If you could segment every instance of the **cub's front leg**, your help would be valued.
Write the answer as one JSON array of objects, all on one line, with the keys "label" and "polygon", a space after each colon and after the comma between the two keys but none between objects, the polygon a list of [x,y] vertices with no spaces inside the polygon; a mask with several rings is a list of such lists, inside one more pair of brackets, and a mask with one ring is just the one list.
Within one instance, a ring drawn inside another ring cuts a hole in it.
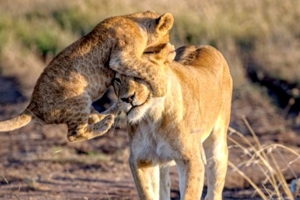
[{"label": "cub's front leg", "polygon": [[122,51],[114,54],[115,56],[111,58],[110,63],[110,67],[121,74],[125,74],[128,76],[135,77],[143,80],[149,84],[154,97],[161,97],[165,95],[167,91],[167,78],[165,74],[165,70],[164,65],[171,63],[174,59],[176,54],[175,51],[175,47],[169,43],[160,45],[160,48],[156,52],[144,54],[139,58],[136,52]]},{"label": "cub's front leg", "polygon": [[125,51],[119,52],[119,56],[115,56],[111,59],[110,64],[110,68],[116,71],[121,74],[124,74],[131,77],[135,77],[141,79],[145,81],[149,84],[154,96],[159,97],[161,97],[165,95],[167,91],[166,90],[166,83],[167,85],[165,74],[164,76],[164,71],[158,66],[150,62],[145,61],[141,58],[139,58],[133,54]]}]

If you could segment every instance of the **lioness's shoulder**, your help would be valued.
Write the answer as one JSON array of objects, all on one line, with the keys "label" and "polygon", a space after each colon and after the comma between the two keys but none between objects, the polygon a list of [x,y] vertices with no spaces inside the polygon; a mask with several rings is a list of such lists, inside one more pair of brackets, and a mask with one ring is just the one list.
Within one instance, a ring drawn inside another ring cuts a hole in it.
[{"label": "lioness's shoulder", "polygon": [[208,45],[196,46],[194,45],[191,45],[187,46],[179,47],[176,51],[176,55],[175,60],[183,65],[202,66],[215,66],[216,63],[223,63],[227,65],[226,61],[220,51],[213,47]]}]

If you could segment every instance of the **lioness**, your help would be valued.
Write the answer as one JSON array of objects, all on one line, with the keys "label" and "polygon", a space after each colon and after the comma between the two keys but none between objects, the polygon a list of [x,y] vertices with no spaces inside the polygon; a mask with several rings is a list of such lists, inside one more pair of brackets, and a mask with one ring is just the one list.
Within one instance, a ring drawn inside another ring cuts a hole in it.
[{"label": "lioness", "polygon": [[[44,70],[37,82],[34,89],[31,100],[27,108],[18,116],[10,120],[0,122],[0,131],[10,131],[24,126],[33,120],[45,124],[67,124],[68,128],[68,139],[72,142],[90,139],[103,134],[110,128],[114,121],[113,115],[100,114],[93,110],[91,106],[92,102],[101,97],[111,83],[114,76],[114,71],[134,77],[143,79],[150,84],[151,90],[155,96],[163,96],[166,92],[164,84],[166,84],[163,71],[153,63],[147,62],[142,59],[142,54],[152,52],[160,48],[162,44],[169,42],[169,33],[174,21],[173,16],[169,13],[162,15],[148,11],[146,12],[108,18],[101,22],[88,34],[69,46],[56,56]],[[161,78],[158,85],[157,78]]]},{"label": "lioness", "polygon": [[130,142],[130,154],[129,163],[133,175],[140,199],[145,200],[170,199],[169,163],[175,161],[179,174],[181,199],[190,200],[196,200],[201,198],[204,179],[204,165],[206,170],[208,190],[205,199],[211,200],[216,199],[222,199],[222,193],[227,169],[228,153],[226,136],[230,117],[232,90],[232,80],[226,60],[219,51],[210,46],[185,46],[177,49],[174,63],[165,62],[161,57],[170,57],[169,53],[173,47],[169,45],[159,53],[147,55],[149,61],[160,66],[167,78],[166,95],[162,97],[155,97],[144,80],[124,76],[117,73],[113,85],[118,98],[119,107],[127,113],[128,126]]}]

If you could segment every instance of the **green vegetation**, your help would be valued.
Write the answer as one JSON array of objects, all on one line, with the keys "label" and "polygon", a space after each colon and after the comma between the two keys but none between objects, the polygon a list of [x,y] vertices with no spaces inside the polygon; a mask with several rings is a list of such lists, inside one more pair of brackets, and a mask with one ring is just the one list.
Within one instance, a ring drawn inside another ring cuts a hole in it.
[{"label": "green vegetation", "polygon": [[50,2],[48,6],[42,6],[42,2],[31,0],[26,1],[30,6],[23,6],[24,2],[19,1],[8,3],[1,9],[0,26],[0,40],[2,50],[10,37],[18,41],[29,51],[38,55],[43,59],[48,56],[52,57],[73,41],[90,31],[96,24],[106,17],[151,9],[161,13],[168,11],[175,15],[175,25],[172,32],[171,42],[177,45],[192,44],[209,44],[217,47],[224,53],[232,69],[232,73],[235,81],[235,88],[237,89],[247,84],[245,71],[249,64],[249,60],[255,60],[253,67],[277,79],[300,83],[300,57],[298,53],[300,49],[300,29],[297,25],[300,14],[296,9],[300,6],[298,1],[262,1],[256,0],[248,3],[235,0],[204,2],[193,1],[186,3],[178,0],[164,3],[158,1],[155,6],[144,3],[138,3],[133,0],[127,2],[117,1],[100,1],[90,0],[82,2],[61,4],[58,0]]}]

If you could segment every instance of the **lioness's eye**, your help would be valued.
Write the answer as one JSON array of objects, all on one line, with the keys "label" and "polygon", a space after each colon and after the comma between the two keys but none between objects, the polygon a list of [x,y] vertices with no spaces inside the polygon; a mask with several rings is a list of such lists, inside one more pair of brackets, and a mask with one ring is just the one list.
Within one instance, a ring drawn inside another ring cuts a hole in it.
[{"label": "lioness's eye", "polygon": [[114,80],[114,84],[115,83],[119,85],[121,84],[121,80],[118,78],[114,78],[113,82]]}]

